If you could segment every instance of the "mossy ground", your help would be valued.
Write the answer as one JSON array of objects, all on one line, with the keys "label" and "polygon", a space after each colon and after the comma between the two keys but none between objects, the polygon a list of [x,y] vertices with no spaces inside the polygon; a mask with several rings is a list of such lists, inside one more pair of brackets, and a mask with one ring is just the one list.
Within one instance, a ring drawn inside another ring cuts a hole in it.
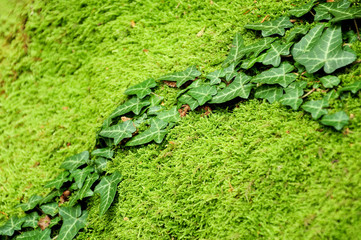
[{"label": "mossy ground", "polygon": [[[236,239],[281,238],[288,239],[311,238],[358,239],[361,233],[361,104],[359,94],[335,103],[335,107],[341,107],[354,116],[349,127],[351,133],[343,134],[318,124],[301,111],[293,111],[285,107],[256,100],[241,102],[235,110],[215,109],[209,117],[201,117],[199,112],[192,113],[171,131],[164,143],[119,151],[107,171],[120,171],[124,177],[114,204],[105,216],[98,217],[99,198],[93,198],[89,203],[89,227],[79,235],[78,239]],[[66,157],[85,150],[89,150],[94,146],[96,131],[113,109],[127,98],[123,93],[127,87],[150,77],[155,77],[196,64],[204,73],[216,69],[226,56],[234,34],[240,31],[248,44],[260,36],[242,27],[249,22],[259,22],[267,15],[273,18],[284,14],[288,10],[304,1],[249,0],[245,1],[108,1],[36,1],[26,4],[10,4],[5,0],[1,0],[0,5],[9,7],[1,12],[0,95],[0,222],[4,222],[7,215],[21,213],[14,206],[22,199],[27,199],[33,194],[44,194],[43,184],[54,177],[59,170],[59,165]],[[352,82],[360,78],[361,67],[355,64],[343,71],[343,82]],[[360,54],[361,46],[359,42],[354,48]],[[165,87],[159,93],[173,92]],[[204,28],[204,35],[196,36]]]}]

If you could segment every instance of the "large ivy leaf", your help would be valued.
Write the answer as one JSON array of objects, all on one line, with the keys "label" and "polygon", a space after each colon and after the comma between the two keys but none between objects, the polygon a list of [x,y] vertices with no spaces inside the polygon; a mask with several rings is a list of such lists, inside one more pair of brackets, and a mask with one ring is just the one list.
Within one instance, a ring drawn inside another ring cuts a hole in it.
[{"label": "large ivy leaf", "polygon": [[82,213],[80,205],[78,205],[74,207],[63,207],[59,209],[59,213],[60,215],[63,219],[63,223],[60,229],[60,231],[57,240],[70,240],[74,238],[80,229],[84,228],[85,227],[87,223],[86,221],[88,214],[86,210]]},{"label": "large ivy leaf", "polygon": [[283,36],[285,32],[285,28],[289,28],[293,27],[293,24],[291,23],[289,18],[284,16],[285,17],[280,17],[275,20],[262,23],[250,24],[245,25],[246,30],[247,29],[258,30],[262,30],[262,36],[265,37],[275,34],[277,34]]},{"label": "large ivy leaf", "polygon": [[101,172],[105,171],[105,168],[106,170],[108,160],[104,158],[100,157],[96,158],[94,162],[95,162],[97,171]]},{"label": "large ivy leaf", "polygon": [[20,218],[13,216],[12,216],[4,225],[0,227],[0,236],[2,235],[11,236],[13,235],[15,230],[21,230],[21,227],[23,223],[25,220],[24,218]]},{"label": "large ivy leaf", "polygon": [[345,112],[341,111],[338,112],[334,114],[330,114],[326,115],[322,118],[321,123],[328,126],[332,126],[337,130],[341,130],[344,126],[348,124],[349,118],[349,117]]},{"label": "large ivy leaf", "polygon": [[238,63],[243,56],[244,56],[244,52],[241,51],[241,50],[244,46],[243,40],[241,35],[240,33],[236,33],[232,43],[232,47],[230,50],[229,54],[224,62],[223,61],[222,67],[226,67],[230,65],[232,63]]},{"label": "large ivy leaf", "polygon": [[198,102],[200,106],[204,105],[207,101],[211,100],[214,95],[217,94],[217,90],[215,86],[204,85],[196,88],[191,89],[188,93],[191,96],[198,101]]},{"label": "large ivy leaf", "polygon": [[180,115],[178,111],[176,106],[175,106],[170,109],[171,110],[166,110],[162,111],[157,114],[157,118],[165,122],[173,122],[175,123],[181,120]]},{"label": "large ivy leaf", "polygon": [[39,216],[37,212],[30,212],[32,213],[28,214],[24,217],[24,221],[22,225],[23,228],[29,227],[34,228],[38,227],[38,222],[40,217]]},{"label": "large ivy leaf", "polygon": [[79,191],[76,192],[75,196],[72,196],[72,197],[69,202],[69,205],[72,206],[75,204],[77,200],[81,200],[84,198],[88,197],[93,196],[94,192],[91,189],[92,185],[98,180],[99,176],[97,173],[92,173],[94,174],[89,175],[85,181],[82,187]]},{"label": "large ivy leaf", "polygon": [[23,211],[26,211],[31,210],[37,206],[40,202],[42,199],[42,197],[37,195],[34,195],[29,198],[28,202],[19,204],[15,207],[21,207]]},{"label": "large ivy leaf", "polygon": [[330,11],[329,11],[335,18],[330,21],[332,22],[338,22],[344,20],[352,19],[361,18],[361,8],[353,7],[355,8],[343,9],[330,9]]},{"label": "large ivy leaf", "polygon": [[307,72],[313,73],[319,70],[323,67],[326,73],[331,73],[337,69],[345,66],[351,63],[356,60],[356,55],[348,51],[344,51],[342,48],[342,40],[341,27],[340,26],[336,27],[332,27],[325,30],[321,37],[316,43],[312,50],[297,57],[295,57],[295,60],[306,67]]},{"label": "large ivy leaf", "polygon": [[312,118],[317,119],[318,119],[322,116],[328,113],[328,111],[323,107],[328,107],[328,102],[327,102],[323,100],[314,100],[306,102],[302,106],[302,108],[306,111],[312,114]]},{"label": "large ivy leaf", "polygon": [[48,228],[41,230],[40,228],[32,231],[28,231],[24,232],[15,239],[19,240],[51,240],[50,233],[51,235],[51,230]]},{"label": "large ivy leaf", "polygon": [[358,82],[355,82],[342,88],[340,91],[340,92],[347,91],[351,91],[354,95],[357,91],[361,90],[361,81],[356,81]]},{"label": "large ivy leaf", "polygon": [[139,115],[140,111],[145,107],[149,105],[150,105],[150,101],[147,100],[147,98],[141,99],[138,98],[138,97],[134,97],[132,98],[121,105],[114,110],[109,117],[111,119],[128,113],[132,111],[135,115]]},{"label": "large ivy leaf", "polygon": [[110,148],[102,148],[94,150],[91,154],[93,156],[97,156],[102,157],[109,158],[109,159],[113,157],[114,153],[114,151]]},{"label": "large ivy leaf", "polygon": [[124,93],[128,95],[137,95],[138,98],[141,99],[148,95],[152,92],[151,89],[152,88],[156,87],[157,85],[154,79],[150,78],[152,79],[148,79],[142,82],[127,89]]},{"label": "large ivy leaf", "polygon": [[113,138],[114,140],[114,144],[117,145],[122,140],[126,138],[131,138],[133,133],[136,131],[136,127],[134,126],[133,122],[129,120],[130,121],[122,122],[120,123],[111,127],[105,129],[100,132],[99,135],[106,137]]},{"label": "large ivy leaf", "polygon": [[268,53],[263,53],[262,55],[255,57],[249,58],[243,61],[241,65],[241,68],[245,69],[249,69],[255,65],[257,63],[262,63],[265,58],[267,54]]},{"label": "large ivy leaf", "polygon": [[298,35],[305,35],[308,31],[310,27],[310,25],[302,25],[295,27],[293,29],[292,28],[289,34],[286,38],[287,39],[285,39],[287,43],[289,43],[293,41]]},{"label": "large ivy leaf", "polygon": [[89,152],[87,151],[83,151],[83,152],[72,156],[67,158],[61,165],[60,167],[69,170],[73,170],[81,166],[82,165],[86,164],[89,159]]},{"label": "large ivy leaf", "polygon": [[294,73],[288,73],[295,69],[294,68],[291,64],[287,62],[283,62],[278,68],[272,68],[259,74],[252,79],[252,82],[256,83],[277,84],[278,84],[285,88],[286,87],[291,83],[296,80],[297,77]]},{"label": "large ivy leaf", "polygon": [[122,175],[118,172],[114,172],[112,175],[103,177],[100,182],[95,188],[94,192],[100,194],[100,215],[102,215],[107,211],[114,199],[116,193],[117,187],[117,186],[122,179]]},{"label": "large ivy leaf", "polygon": [[292,54],[294,58],[296,58],[303,54],[308,52],[314,47],[316,43],[319,39],[324,29],[324,25],[322,24],[317,24],[310,30],[308,34],[303,37],[299,42],[295,44],[292,50]]},{"label": "large ivy leaf", "polygon": [[272,66],[277,67],[280,65],[281,61],[281,56],[284,56],[289,54],[290,52],[290,48],[293,44],[294,43],[283,44],[279,41],[275,42],[276,43],[271,44],[271,48],[267,51],[267,53],[264,58],[262,62],[265,65],[274,65]]},{"label": "large ivy leaf", "polygon": [[270,44],[276,40],[276,38],[266,37],[268,38],[263,38],[257,42],[253,44],[246,46],[241,51],[249,56],[253,53],[253,57],[257,57],[259,54],[265,50],[270,48]]},{"label": "large ivy leaf", "polygon": [[331,18],[330,11],[336,9],[340,10],[349,8],[351,4],[348,0],[343,0],[345,1],[333,2],[329,2],[320,4],[315,8],[316,14],[314,19],[315,21],[326,20],[330,20]]},{"label": "large ivy leaf", "polygon": [[57,214],[59,210],[58,205],[58,203],[54,202],[55,203],[50,203],[43,205],[40,207],[44,214],[45,214],[49,215],[53,217]]},{"label": "large ivy leaf", "polygon": [[312,8],[314,4],[314,1],[312,1],[308,3],[296,8],[290,10],[289,13],[291,15],[298,17],[300,17],[304,15],[309,12]]},{"label": "large ivy leaf", "polygon": [[220,91],[217,95],[213,97],[212,101],[209,103],[223,103],[231,100],[237,97],[240,97],[246,99],[249,97],[250,92],[254,86],[254,84],[247,84],[251,79],[252,78],[243,73],[239,73],[236,77],[234,81],[228,86]]},{"label": "large ivy leaf", "polygon": [[190,80],[194,80],[197,77],[201,75],[201,72],[198,71],[196,67],[197,66],[192,66],[188,68],[185,71],[168,74],[159,78],[159,80],[166,81],[176,81],[177,83],[177,87],[180,87],[185,83]]},{"label": "large ivy leaf", "polygon": [[183,94],[178,100],[180,102],[184,104],[188,104],[190,107],[192,111],[198,107],[199,105],[198,101],[194,99],[194,98],[187,94]]},{"label": "large ivy leaf", "polygon": [[87,168],[82,169],[78,169],[71,171],[71,177],[73,177],[78,188],[80,189],[82,187],[85,180],[88,175],[94,171],[94,168],[90,166],[85,167]]},{"label": "large ivy leaf", "polygon": [[207,74],[206,78],[210,80],[210,85],[215,85],[220,83],[221,82],[221,78],[224,77],[225,77],[226,74],[223,69],[219,69],[221,70],[217,70],[208,74]]},{"label": "large ivy leaf", "polygon": [[272,103],[281,99],[283,95],[283,90],[281,87],[275,86],[264,85],[262,86],[257,88],[255,93],[255,97],[258,98],[267,99],[272,105]]},{"label": "large ivy leaf", "polygon": [[53,188],[59,189],[65,182],[69,181],[68,174],[69,176],[69,172],[67,171],[63,171],[65,172],[60,173],[55,179],[50,181],[46,183],[44,187],[46,188],[50,188],[55,187]]},{"label": "large ivy leaf", "polygon": [[150,142],[154,140],[157,143],[161,143],[163,139],[168,132],[168,131],[164,129],[168,124],[168,123],[163,121],[159,119],[152,119],[150,128],[139,134],[131,139],[131,140],[127,142],[126,146],[133,146],[142,145]]},{"label": "large ivy leaf", "polygon": [[321,82],[325,88],[333,88],[333,87],[338,85],[340,83],[340,79],[338,77],[334,76],[325,76],[321,78],[320,79]]},{"label": "large ivy leaf", "polygon": [[302,96],[304,92],[302,88],[286,88],[285,90],[286,92],[280,100],[280,103],[284,105],[289,106],[294,110],[297,110],[302,103],[303,101],[300,97]]}]

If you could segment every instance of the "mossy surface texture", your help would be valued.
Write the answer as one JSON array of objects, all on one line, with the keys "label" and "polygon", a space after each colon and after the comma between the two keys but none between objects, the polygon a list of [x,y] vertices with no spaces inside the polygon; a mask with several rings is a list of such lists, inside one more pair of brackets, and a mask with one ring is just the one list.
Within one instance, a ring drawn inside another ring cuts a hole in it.
[{"label": "mossy surface texture", "polygon": [[[119,150],[106,171],[122,173],[124,180],[119,185],[115,202],[105,216],[99,217],[99,198],[93,198],[89,203],[89,226],[78,235],[78,239],[330,239],[359,239],[361,231],[361,102],[359,93],[334,103],[352,116],[348,129],[342,133],[320,125],[301,111],[293,111],[278,104],[271,105],[264,101],[254,100],[239,103],[235,109],[217,108],[206,118],[196,111],[183,118],[160,145],[153,144]],[[126,98],[125,89],[150,77],[157,77],[196,64],[202,72],[214,71],[225,58],[235,33],[241,32],[247,45],[260,37],[255,32],[244,30],[244,24],[261,21],[267,14],[272,20],[305,1],[275,0],[249,1],[78,1],[40,1],[11,3],[0,0],[0,39],[0,226],[9,215],[22,214],[15,206],[22,199],[26,200],[33,194],[45,194],[48,190],[43,188],[44,183],[54,178],[62,161],[69,156],[94,147],[96,133],[104,120]],[[360,79],[361,71],[359,64],[354,64],[337,73],[345,84]],[[176,91],[165,86],[158,91],[167,97],[171,106]],[[361,43],[352,46],[360,58]]]}]

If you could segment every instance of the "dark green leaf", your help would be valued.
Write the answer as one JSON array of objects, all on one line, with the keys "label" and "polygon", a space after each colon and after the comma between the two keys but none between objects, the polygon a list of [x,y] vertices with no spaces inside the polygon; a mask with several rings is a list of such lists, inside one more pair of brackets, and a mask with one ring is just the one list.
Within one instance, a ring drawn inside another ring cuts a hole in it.
[{"label": "dark green leaf", "polygon": [[151,108],[152,106],[156,106],[158,105],[162,102],[164,98],[161,96],[154,94],[152,94],[149,100]]},{"label": "dark green leaf", "polygon": [[340,83],[340,79],[338,77],[334,76],[325,76],[320,79],[320,80],[324,87],[327,88],[333,88],[333,87],[338,85]]},{"label": "dark green leaf", "polygon": [[87,224],[86,219],[88,215],[87,210],[83,211],[83,215],[82,213],[80,205],[78,205],[74,207],[62,207],[58,210],[60,215],[63,219],[63,223],[60,230],[57,240],[70,240],[74,238],[80,229],[84,228]]},{"label": "dark green leaf", "polygon": [[165,108],[165,107],[161,105],[157,105],[159,106],[154,106],[149,108],[147,113],[149,114],[147,115],[156,115],[160,112],[166,109]]},{"label": "dark green leaf", "polygon": [[326,94],[323,98],[324,101],[328,102],[333,99],[337,99],[335,98],[339,97],[339,95],[336,91],[332,90]]},{"label": "dark green leaf", "polygon": [[342,88],[341,88],[340,92],[347,91],[351,91],[354,95],[357,91],[361,90],[361,81],[356,81],[358,82],[355,82]]},{"label": "dark green leaf", "polygon": [[277,84],[278,84],[285,88],[286,87],[291,83],[296,80],[297,77],[294,73],[288,73],[295,69],[294,68],[291,64],[287,62],[283,62],[278,68],[272,68],[268,70],[263,72],[252,79],[252,82],[256,83]]},{"label": "dark green leaf", "polygon": [[222,67],[226,67],[233,63],[238,63],[243,56],[244,56],[244,52],[241,51],[241,50],[244,46],[242,37],[240,33],[236,33],[232,43],[232,47],[230,50],[230,52],[225,61],[223,62]]},{"label": "dark green leaf", "polygon": [[244,47],[242,51],[243,52],[249,56],[253,53],[253,57],[257,57],[259,54],[265,50],[270,48],[270,44],[276,40],[276,38],[272,38],[268,37],[267,38],[263,38],[257,42],[255,43]]},{"label": "dark green leaf", "polygon": [[34,195],[29,198],[28,202],[19,204],[15,207],[21,207],[23,211],[26,211],[31,210],[37,206],[40,202],[42,199],[42,197],[37,195]]},{"label": "dark green leaf", "polygon": [[51,201],[56,197],[60,197],[61,196],[63,191],[62,191],[58,189],[54,189],[39,202],[39,205],[44,205],[42,204],[47,203]]},{"label": "dark green leaf", "polygon": [[215,85],[220,83],[221,82],[221,78],[224,77],[225,77],[226,74],[223,69],[219,69],[221,70],[217,70],[208,74],[207,74],[206,78],[210,80],[210,85]]},{"label": "dark green leaf", "polygon": [[255,63],[259,63],[263,61],[265,58],[267,54],[268,53],[263,53],[263,54],[257,57],[253,57],[243,61],[241,65],[241,68],[245,69],[249,69],[255,65]]},{"label": "dark green leaf", "polygon": [[24,218],[24,223],[22,225],[23,228],[29,227],[34,228],[38,227],[39,216],[37,212],[31,212],[31,213],[26,215]]},{"label": "dark green leaf", "polygon": [[67,171],[63,171],[65,172],[60,173],[55,179],[50,181],[46,183],[44,187],[46,188],[50,188],[55,187],[53,188],[59,189],[65,182],[69,181],[68,174],[69,176],[69,172]]},{"label": "dark green leaf", "polygon": [[192,111],[198,107],[199,105],[198,101],[194,99],[194,98],[187,94],[185,94],[181,96],[178,100],[180,102],[184,104],[188,104],[190,107]]},{"label": "dark green leaf", "polygon": [[351,3],[347,0],[343,0],[345,1],[333,2],[329,2],[320,4],[315,8],[316,14],[314,20],[316,21],[325,20],[329,20],[331,19],[330,10],[336,9],[340,10],[349,8]]},{"label": "dark green leaf", "polygon": [[324,28],[324,25],[322,24],[317,24],[310,30],[308,34],[303,37],[299,42],[295,44],[292,50],[292,54],[295,59],[301,55],[309,52],[315,45],[321,36]]},{"label": "dark green leaf", "polygon": [[197,77],[201,75],[201,72],[198,71],[196,67],[197,66],[192,66],[188,68],[185,71],[173,73],[160,77],[159,80],[166,81],[176,81],[177,83],[177,87],[180,87],[185,83],[190,80],[194,80]]},{"label": "dark green leaf", "polygon": [[330,9],[330,11],[329,11],[335,18],[330,21],[332,22],[339,22],[339,21],[352,19],[361,18],[361,8],[353,7],[354,8],[344,9]]},{"label": "dark green leaf", "polygon": [[283,95],[283,90],[282,88],[277,86],[272,86],[264,85],[256,89],[255,96],[257,98],[267,99],[271,104],[276,101],[280,100]]},{"label": "dark green leaf", "polygon": [[152,119],[151,123],[151,127],[143,132],[134,137],[129,141],[127,142],[126,146],[133,146],[142,145],[150,142],[154,140],[156,143],[160,143],[168,132],[168,131],[164,129],[168,124],[168,123],[163,121],[159,119]]},{"label": "dark green leaf", "polygon": [[293,25],[288,17],[280,17],[276,19],[276,20],[264,22],[263,23],[249,24],[245,25],[246,30],[247,29],[258,30],[262,30],[262,36],[265,37],[275,34],[277,34],[283,36],[285,32],[285,28],[289,28],[293,27]]},{"label": "dark green leaf", "polygon": [[290,32],[286,39],[286,42],[289,43],[293,41],[298,35],[305,35],[308,31],[310,27],[310,25],[299,25],[301,26],[294,27]]},{"label": "dark green leaf", "polygon": [[213,95],[217,94],[217,92],[216,87],[207,85],[206,85],[191,89],[188,93],[191,96],[198,101],[198,102],[200,106],[204,105],[207,101],[211,100]]},{"label": "dark green leaf", "polygon": [[71,177],[73,177],[78,188],[80,189],[83,185],[84,182],[86,178],[90,173],[94,171],[94,168],[90,166],[85,167],[87,168],[81,169],[77,169],[73,171],[71,171]]},{"label": "dark green leaf", "polygon": [[266,55],[262,62],[265,65],[274,65],[272,66],[277,67],[280,65],[281,61],[281,56],[284,56],[289,54],[290,52],[290,48],[293,44],[294,43],[290,43],[283,45],[280,41],[274,42],[276,43],[271,44],[271,49],[268,50]]},{"label": "dark green leaf", "polygon": [[110,148],[100,148],[102,149],[97,149],[92,152],[91,155],[96,156],[104,157],[107,158],[112,158],[114,154],[114,151]]},{"label": "dark green leaf", "polygon": [[138,84],[127,89],[124,93],[128,95],[137,95],[138,98],[141,99],[150,94],[151,92],[151,88],[153,88],[157,86],[157,85],[154,79],[148,79]]},{"label": "dark green leaf", "polygon": [[61,165],[60,167],[68,170],[72,170],[76,169],[81,166],[85,164],[86,164],[89,159],[89,153],[88,151],[84,151],[84,152],[77,154],[67,158]]},{"label": "dark green leaf", "polygon": [[117,145],[122,140],[126,138],[131,138],[133,133],[136,131],[136,127],[134,126],[133,122],[129,120],[130,121],[123,122],[103,130],[99,133],[99,135],[110,138],[113,138],[114,140],[114,144]]},{"label": "dark green leaf", "polygon": [[105,171],[107,164],[108,160],[104,158],[100,157],[99,157],[95,159],[95,163],[97,167],[97,169],[100,173],[101,172]]},{"label": "dark green leaf", "polygon": [[54,202],[55,203],[50,203],[43,205],[40,207],[41,209],[44,213],[53,217],[57,214],[59,210],[58,205],[58,203]]},{"label": "dark green leaf", "polygon": [[334,114],[330,114],[326,115],[322,118],[321,123],[328,126],[332,126],[337,130],[341,130],[344,126],[348,124],[349,119],[348,115],[344,112],[342,111],[340,111]]},{"label": "dark green leaf", "polygon": [[136,97],[134,97],[127,101],[123,104],[116,108],[110,116],[109,118],[113,119],[114,118],[123,115],[132,111],[134,114],[139,115],[139,114],[143,107],[150,105],[150,101],[147,100],[147,98],[143,99],[140,99]]},{"label": "dark green leaf", "polygon": [[89,176],[88,176],[83,185],[81,189],[70,199],[69,204],[71,206],[75,204],[77,200],[81,200],[84,198],[88,197],[93,196],[94,193],[93,192],[91,189],[92,185],[94,184],[97,179],[98,181],[99,175],[96,173],[94,173]]},{"label": "dark green leaf", "polygon": [[51,230],[48,228],[47,228],[43,230],[39,229],[38,229],[31,231],[24,232],[16,238],[18,239],[16,240],[51,240],[50,233],[51,235]]},{"label": "dark green leaf", "polygon": [[296,8],[292,9],[289,11],[290,15],[297,16],[295,17],[300,17],[304,15],[309,12],[312,8],[314,4],[314,1],[312,1],[308,3]]},{"label": "dark green leaf", "polygon": [[301,88],[285,88],[286,92],[280,100],[280,103],[287,106],[290,106],[293,110],[297,110],[302,103],[304,101],[300,98],[303,94],[303,89]]},{"label": "dark green leaf", "polygon": [[13,216],[12,216],[4,225],[0,227],[0,236],[2,235],[11,236],[13,235],[15,230],[21,230],[21,227],[23,223],[25,220],[24,218],[20,218]]},{"label": "dark green leaf", "polygon": [[312,118],[317,119],[318,119],[322,116],[328,113],[328,111],[323,107],[328,107],[328,102],[327,102],[323,100],[315,100],[317,101],[312,100],[307,102],[302,105],[302,108],[306,111],[312,114]]},{"label": "dark green leaf", "polygon": [[171,110],[166,110],[162,111],[157,114],[157,118],[165,122],[177,122],[181,120],[180,117],[180,115],[178,111],[176,106],[175,106],[170,109]]}]

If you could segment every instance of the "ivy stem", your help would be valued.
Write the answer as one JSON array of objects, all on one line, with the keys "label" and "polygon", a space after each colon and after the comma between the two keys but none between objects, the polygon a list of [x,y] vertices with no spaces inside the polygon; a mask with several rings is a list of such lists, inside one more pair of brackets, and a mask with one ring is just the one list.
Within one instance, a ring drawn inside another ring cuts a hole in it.
[{"label": "ivy stem", "polygon": [[356,27],[357,35],[360,42],[361,40],[359,30],[357,24],[356,19],[354,19],[355,29]]},{"label": "ivy stem", "polygon": [[305,98],[311,94],[317,89],[315,88],[314,88],[308,92],[303,96],[300,98]]}]

